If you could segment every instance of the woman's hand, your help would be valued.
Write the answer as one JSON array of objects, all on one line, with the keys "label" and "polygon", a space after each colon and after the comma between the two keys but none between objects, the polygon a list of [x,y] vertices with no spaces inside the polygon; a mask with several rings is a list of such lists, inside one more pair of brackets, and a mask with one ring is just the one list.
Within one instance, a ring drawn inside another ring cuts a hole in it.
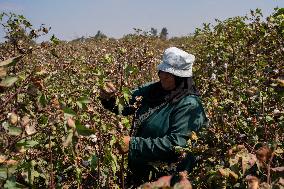
[{"label": "woman's hand", "polygon": [[118,150],[120,154],[124,154],[128,153],[129,149],[129,145],[131,137],[129,136],[124,136],[123,135],[122,140],[118,145]]},{"label": "woman's hand", "polygon": [[117,90],[113,83],[111,82],[107,82],[101,90],[100,88],[100,97],[103,99],[108,100],[114,96],[114,95],[117,91]]}]

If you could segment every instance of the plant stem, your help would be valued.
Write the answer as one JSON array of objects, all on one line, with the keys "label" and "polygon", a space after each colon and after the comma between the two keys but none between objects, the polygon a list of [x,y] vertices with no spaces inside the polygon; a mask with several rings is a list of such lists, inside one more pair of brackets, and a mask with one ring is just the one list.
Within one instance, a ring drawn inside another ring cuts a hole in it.
[{"label": "plant stem", "polygon": [[122,154],[121,165],[121,188],[124,189],[125,184],[124,179],[124,163],[125,157],[124,159],[124,154]]},{"label": "plant stem", "polygon": [[262,106],[262,110],[263,122],[264,126],[263,124],[264,128],[265,136],[265,140],[267,140],[267,135],[268,135],[267,131],[267,127],[265,115],[265,109],[264,104],[265,106],[264,101],[263,95],[261,96]]},{"label": "plant stem", "polygon": [[5,100],[0,107],[0,112],[1,114],[4,110],[4,107],[13,99],[17,96],[17,94],[23,91],[23,88],[27,85],[25,85],[29,80],[32,74],[30,74],[24,81],[20,87],[16,90],[16,92],[9,96],[8,99]]},{"label": "plant stem", "polygon": [[[101,148],[102,148],[101,143],[103,142],[102,140],[101,131],[101,127],[98,127],[98,141],[97,141],[99,145],[97,146],[99,147],[98,152],[98,162],[97,164],[98,168],[97,173],[98,177],[97,182],[97,187],[100,188],[100,176],[101,168],[100,170],[101,156],[102,151]],[[100,116],[99,126],[100,124],[100,126],[102,125],[101,118]],[[102,112],[100,112],[100,115],[102,115]]]},{"label": "plant stem", "polygon": [[54,189],[55,188],[54,183],[53,167],[53,162],[52,164],[53,160],[53,156],[51,146],[51,133],[52,135],[51,130],[50,128],[49,133],[49,150],[50,158],[49,162],[50,166],[50,189]]},{"label": "plant stem", "polygon": [[274,156],[274,152],[273,152],[270,159],[269,158],[269,162],[267,168],[267,182],[270,186],[271,182],[271,166],[272,160]]}]

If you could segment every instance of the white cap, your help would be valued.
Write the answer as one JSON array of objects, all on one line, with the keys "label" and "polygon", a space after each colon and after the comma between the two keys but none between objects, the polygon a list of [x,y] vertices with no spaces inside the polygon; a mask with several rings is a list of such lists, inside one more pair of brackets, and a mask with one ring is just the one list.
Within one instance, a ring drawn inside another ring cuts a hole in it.
[{"label": "white cap", "polygon": [[157,67],[158,70],[170,73],[176,76],[183,77],[191,77],[192,75],[192,67],[195,60],[195,56],[184,51],[175,47],[170,47],[165,50],[163,55],[163,59],[162,61]]}]

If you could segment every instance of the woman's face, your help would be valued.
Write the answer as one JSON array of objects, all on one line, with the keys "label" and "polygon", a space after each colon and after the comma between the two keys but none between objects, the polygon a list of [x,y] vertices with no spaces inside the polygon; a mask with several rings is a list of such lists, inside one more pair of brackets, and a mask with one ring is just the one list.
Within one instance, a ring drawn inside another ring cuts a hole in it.
[{"label": "woman's face", "polygon": [[166,72],[160,71],[159,70],[159,75],[158,73],[162,87],[165,90],[172,90],[176,87],[175,84],[175,77],[171,74]]}]

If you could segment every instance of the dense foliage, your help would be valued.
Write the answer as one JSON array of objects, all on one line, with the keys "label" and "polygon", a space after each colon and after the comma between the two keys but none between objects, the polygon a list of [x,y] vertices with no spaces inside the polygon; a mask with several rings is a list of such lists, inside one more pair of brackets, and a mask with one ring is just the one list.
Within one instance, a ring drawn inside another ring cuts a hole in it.
[{"label": "dense foliage", "polygon": [[[277,9],[274,14],[265,19],[262,16],[260,10],[252,11],[250,16],[236,17],[221,21],[217,19],[214,25],[206,24],[192,36],[165,40],[152,35],[130,34],[118,40],[105,38],[94,38],[70,42],[61,41],[54,36],[47,42],[36,44],[34,40],[50,30],[43,26],[36,30],[23,16],[12,14],[0,14],[0,20],[6,35],[6,42],[0,44],[0,186],[6,188],[122,188],[127,170],[127,158],[118,154],[115,146],[123,134],[128,134],[131,126],[131,118],[113,114],[103,109],[99,99],[99,89],[111,80],[119,87],[116,102],[120,111],[127,102],[131,89],[146,82],[157,79],[155,66],[159,63],[163,50],[170,46],[176,46],[194,54],[197,58],[194,68],[194,76],[210,121],[209,127],[199,133],[191,133],[191,138],[188,142],[189,149],[177,149],[184,153],[192,153],[200,158],[195,170],[188,176],[194,188],[271,188],[284,188],[283,174],[284,170],[284,97],[284,69],[284,15],[282,9]],[[144,188],[153,186],[145,184]]]}]

